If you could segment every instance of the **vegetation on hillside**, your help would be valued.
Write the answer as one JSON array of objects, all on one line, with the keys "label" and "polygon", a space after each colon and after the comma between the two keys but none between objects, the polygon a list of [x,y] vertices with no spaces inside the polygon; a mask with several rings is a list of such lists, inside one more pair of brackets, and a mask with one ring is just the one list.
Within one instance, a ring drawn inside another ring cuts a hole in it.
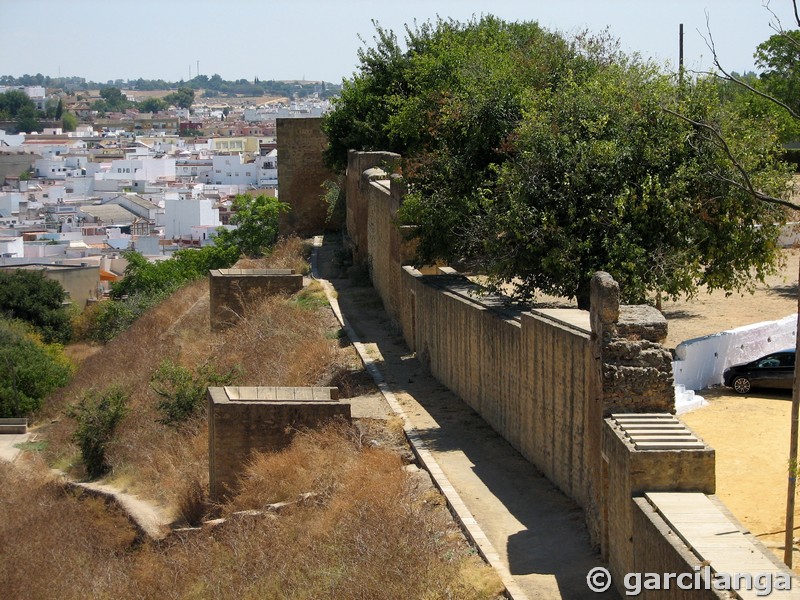
[{"label": "vegetation on hillside", "polygon": [[208,276],[209,270],[230,268],[240,256],[255,258],[270,255],[277,240],[279,215],[289,209],[287,205],[274,198],[262,194],[256,197],[245,195],[236,196],[233,203],[236,212],[230,221],[237,229],[219,231],[214,240],[214,244],[198,249],[185,249],[177,251],[168,260],[150,261],[134,250],[122,253],[128,262],[123,279],[112,283],[111,295],[112,301],[100,303],[88,309],[82,317],[77,320],[76,328],[83,339],[104,343],[116,337],[147,310],[187,283]]},{"label": "vegetation on hillside", "polygon": [[66,384],[72,372],[72,366],[64,354],[63,345],[71,339],[72,331],[69,312],[65,305],[66,293],[60,283],[45,277],[41,271],[17,270],[13,271],[0,271],[0,418],[28,416],[39,409],[45,398],[55,389]]},{"label": "vegetation on hillside", "polygon": [[[26,564],[26,569],[0,569],[0,587],[10,596],[77,598],[89,596],[123,598],[161,597],[426,598],[498,599],[502,586],[496,576],[470,549],[427,477],[403,468],[409,454],[400,425],[362,420],[351,426],[339,421],[319,432],[301,431],[287,450],[255,456],[238,493],[226,504],[211,506],[207,498],[208,456],[207,418],[199,399],[208,383],[286,386],[332,385],[362,368],[354,351],[341,343],[337,321],[314,289],[294,298],[277,296],[251,301],[240,322],[224,332],[210,332],[208,282],[200,280],[185,285],[142,315],[130,328],[82,362],[70,384],[54,393],[39,414],[41,452],[25,454],[26,470],[0,464],[0,538],[16,540],[3,557],[10,564]],[[95,499],[61,489],[36,456],[77,478],[107,476],[107,482],[169,508],[178,524],[196,525],[211,515],[228,519],[221,527],[175,533],[161,543],[140,542],[127,521]],[[252,268],[302,268],[303,243],[295,237],[280,242],[268,257],[240,262]],[[269,505],[289,503],[277,513]]]},{"label": "vegetation on hillside", "polygon": [[60,344],[48,344],[42,341],[41,336],[30,326],[21,321],[14,321],[0,318],[0,418],[28,416],[38,410],[48,395],[56,389],[67,384],[73,369]]},{"label": "vegetation on hillside", "polygon": [[[475,600],[499,598],[502,586],[494,572],[475,555],[453,523],[438,493],[421,479],[403,470],[401,459],[392,447],[402,441],[397,434],[368,423],[352,427],[335,425],[321,431],[300,433],[290,447],[279,453],[258,456],[246,475],[240,495],[224,508],[225,524],[176,534],[163,542],[136,544],[135,533],[126,520],[103,505],[102,501],[66,493],[43,472],[24,472],[0,463],[0,538],[15,540],[4,549],[4,562],[26,567],[0,570],[0,585],[7,597],[110,598],[317,598],[322,599],[363,598],[401,599],[414,598]],[[268,505],[286,501],[290,505],[276,514]]]},{"label": "vegetation on hillside", "polygon": [[47,278],[42,270],[17,269],[12,271],[4,270],[0,271],[0,315],[27,322],[40,333],[45,342],[67,343],[71,337],[71,329],[70,316],[65,305],[67,294],[61,284],[54,280]]},{"label": "vegetation on hillside", "polygon": [[[754,200],[749,184],[770,196],[786,197],[791,169],[781,161],[780,125],[770,114],[744,110],[742,104],[724,101],[724,88],[712,77],[678,78],[654,64],[619,52],[613,39],[583,35],[568,39],[532,23],[507,23],[490,16],[464,23],[442,20],[407,29],[403,46],[394,33],[376,26],[374,44],[359,51],[360,67],[322,122],[330,142],[326,157],[332,167],[342,169],[348,149],[391,150],[404,156],[403,173],[411,190],[399,214],[402,222],[415,226],[419,261],[464,261],[485,273],[494,286],[509,285],[517,298],[528,299],[541,292],[577,298],[580,306],[588,305],[588,284],[594,271],[606,270],[619,282],[624,301],[640,302],[650,297],[693,295],[699,286],[730,291],[747,289],[773,271],[779,258],[776,236],[787,216],[783,208]],[[709,125],[707,129],[695,126],[692,120]]]}]

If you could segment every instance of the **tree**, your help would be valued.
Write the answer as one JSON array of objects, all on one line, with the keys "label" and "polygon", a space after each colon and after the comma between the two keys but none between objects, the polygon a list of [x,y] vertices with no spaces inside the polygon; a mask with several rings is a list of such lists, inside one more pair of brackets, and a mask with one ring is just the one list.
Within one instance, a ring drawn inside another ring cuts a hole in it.
[{"label": "tree", "polygon": [[0,95],[0,117],[5,120],[12,120],[17,118],[19,114],[23,109],[28,108],[35,110],[35,104],[23,91],[17,90],[10,90]]},{"label": "tree", "polygon": [[62,126],[64,131],[68,132],[75,131],[77,127],[78,121],[77,116],[68,111],[63,113],[62,118]]},{"label": "tree", "polygon": [[229,252],[235,251],[250,257],[257,257],[268,253],[277,240],[280,214],[289,211],[289,205],[274,198],[262,194],[256,197],[245,195],[238,195],[234,198],[232,208],[234,212],[230,222],[238,227],[232,230],[221,230],[215,238],[215,246]]},{"label": "tree", "polygon": [[149,296],[159,296],[173,292],[186,283],[208,275],[209,270],[231,267],[238,257],[238,250],[216,246],[208,246],[201,249],[185,249],[177,251],[171,259],[162,261],[152,262],[136,251],[127,251],[122,254],[128,262],[123,279],[112,284],[111,296],[119,300],[124,296],[140,295]]},{"label": "tree", "polygon": [[41,333],[45,341],[49,343],[53,342],[66,343],[71,337],[70,319],[64,304],[67,295],[60,283],[45,277],[42,271],[20,270],[10,271],[0,271],[0,313],[11,319],[18,319],[29,323]]},{"label": "tree", "polygon": [[756,60],[756,65],[763,70],[760,80],[764,87],[765,91],[788,106],[795,113],[800,115],[800,51],[800,30],[794,30],[777,33],[758,46],[754,56]]},{"label": "tree", "polygon": [[141,112],[145,112],[156,113],[166,109],[168,106],[167,102],[159,98],[151,97],[153,98],[147,98],[138,103],[138,107]]},{"label": "tree", "polygon": [[105,104],[106,110],[110,111],[119,112],[123,111],[130,106],[130,102],[125,97],[120,89],[116,87],[111,86],[100,89],[100,95]]},{"label": "tree", "polygon": [[195,94],[193,89],[189,87],[181,87],[175,92],[164,97],[164,101],[169,104],[173,104],[181,108],[188,109],[191,107],[194,102],[194,98]]},{"label": "tree", "polygon": [[42,127],[39,121],[39,113],[34,107],[30,106],[23,107],[17,114],[16,121],[17,129],[22,132],[34,132],[41,131]]},{"label": "tree", "polygon": [[61,345],[46,345],[30,326],[18,321],[10,321],[0,317],[0,417],[15,417],[26,416],[39,409],[44,399],[54,390],[67,384],[72,374],[72,366],[64,354]]},{"label": "tree", "polygon": [[323,122],[330,141],[326,156],[330,165],[342,168],[348,148],[393,150],[404,155],[403,173],[410,190],[398,215],[402,222],[415,226],[419,261],[466,261],[489,275],[494,286],[513,283],[516,297],[528,299],[538,291],[576,297],[583,308],[587,306],[590,273],[606,269],[620,282],[624,300],[641,302],[648,293],[691,294],[703,283],[711,289],[740,290],[771,271],[777,258],[776,234],[786,215],[752,200],[738,169],[725,161],[725,151],[714,138],[669,114],[669,110],[690,112],[729,132],[761,191],[776,196],[784,192],[790,172],[777,158],[780,149],[771,123],[764,116],[733,113],[722,106],[715,83],[702,78],[682,86],[651,63],[624,56],[608,37],[581,35],[569,41],[532,23],[511,24],[489,17],[463,24],[442,20],[407,31],[405,52],[393,34],[378,28],[374,47],[359,52],[361,67]]},{"label": "tree", "polygon": [[776,195],[784,192],[790,176],[788,168],[777,160],[782,149],[774,132],[719,106],[713,82],[701,81],[686,85],[678,98],[671,80],[651,66],[635,63],[611,65],[591,77],[562,87],[535,100],[515,134],[519,152],[502,166],[496,192],[464,234],[482,240],[478,251],[495,283],[514,285],[518,296],[529,297],[539,290],[577,298],[580,307],[588,308],[590,279],[597,269],[608,271],[619,283],[626,302],[643,303],[651,291],[673,297],[693,295],[697,288],[739,290],[771,273],[780,256],[777,238],[786,216],[781,208],[761,204],[737,184],[738,174],[715,143],[689,125],[665,114],[664,107],[702,116],[728,132],[730,141],[761,189]]}]

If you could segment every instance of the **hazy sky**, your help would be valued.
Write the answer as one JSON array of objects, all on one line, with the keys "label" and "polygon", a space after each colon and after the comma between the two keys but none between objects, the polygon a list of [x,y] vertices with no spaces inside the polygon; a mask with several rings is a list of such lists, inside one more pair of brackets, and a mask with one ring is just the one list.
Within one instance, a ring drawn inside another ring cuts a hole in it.
[{"label": "hazy sky", "polygon": [[[509,21],[537,21],[548,29],[569,33],[587,29],[596,33],[608,27],[624,49],[677,65],[679,23],[685,24],[685,67],[703,70],[711,66],[710,53],[702,36],[707,36],[706,15],[725,68],[743,72],[754,68],[752,56],[757,45],[774,33],[769,26],[772,17],[759,0],[486,0],[351,0],[97,0],[0,0],[0,75],[43,74],[53,76],[79,76],[102,82],[112,79],[160,79],[175,81],[197,75],[198,60],[200,73],[210,76],[216,72],[225,79],[303,79],[339,82],[356,71],[360,35],[370,43],[374,32],[372,18],[384,27],[402,34],[405,24],[443,17],[466,21],[473,15],[492,14]],[[793,28],[791,0],[771,0],[770,7],[781,19],[785,28]]]}]

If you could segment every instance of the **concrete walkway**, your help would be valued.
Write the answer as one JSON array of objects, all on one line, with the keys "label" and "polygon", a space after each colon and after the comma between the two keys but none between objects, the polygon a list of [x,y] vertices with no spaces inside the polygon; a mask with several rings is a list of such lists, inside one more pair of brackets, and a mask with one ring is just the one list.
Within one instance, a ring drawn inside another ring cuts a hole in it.
[{"label": "concrete walkway", "polygon": [[446,496],[457,518],[481,552],[503,579],[512,598],[581,600],[619,598],[614,590],[599,594],[589,591],[586,582],[586,575],[592,568],[605,565],[597,554],[591,549],[582,511],[559,491],[462,401],[425,372],[418,360],[407,348],[399,332],[394,329],[373,289],[354,287],[329,267],[334,246],[323,243],[318,250],[315,272],[329,292],[328,297],[369,370],[375,377],[389,404],[404,420],[407,434],[420,458]]},{"label": "concrete walkway", "polygon": [[30,441],[31,433],[20,433],[18,434],[0,434],[0,460],[8,462],[14,462],[21,452],[17,445]]}]

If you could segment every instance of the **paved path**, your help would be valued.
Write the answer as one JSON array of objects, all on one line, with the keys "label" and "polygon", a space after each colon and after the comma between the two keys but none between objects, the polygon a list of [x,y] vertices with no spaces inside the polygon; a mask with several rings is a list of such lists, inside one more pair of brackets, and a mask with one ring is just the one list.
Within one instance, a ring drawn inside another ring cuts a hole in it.
[{"label": "paved path", "polygon": [[586,574],[594,567],[604,565],[599,556],[591,550],[582,511],[559,491],[462,401],[425,372],[416,357],[409,352],[399,332],[394,329],[371,288],[355,288],[328,268],[332,247],[326,244],[321,248],[316,273],[331,278],[323,283],[332,288],[329,299],[343,319],[370,371],[377,374],[379,384],[392,407],[404,417],[408,434],[422,458],[479,547],[503,578],[513,598],[581,600],[619,598],[614,591],[596,595],[586,587]]},{"label": "paved path", "polygon": [[8,462],[14,462],[21,452],[19,448],[15,447],[19,444],[29,441],[31,433],[20,434],[0,434],[0,460]]}]

